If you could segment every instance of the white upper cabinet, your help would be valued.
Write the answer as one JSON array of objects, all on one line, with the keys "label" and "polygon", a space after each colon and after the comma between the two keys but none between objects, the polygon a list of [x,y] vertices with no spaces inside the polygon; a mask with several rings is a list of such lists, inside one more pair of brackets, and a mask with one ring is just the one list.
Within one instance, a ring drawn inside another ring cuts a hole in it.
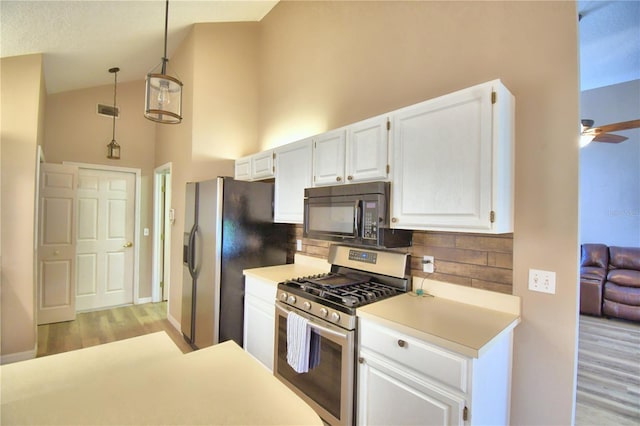
[{"label": "white upper cabinet", "polygon": [[251,180],[251,156],[246,156],[248,157],[243,157],[239,159],[235,160],[235,180]]},{"label": "white upper cabinet", "polygon": [[388,176],[388,147],[389,121],[386,115],[376,117],[356,123],[348,127],[346,155],[346,178],[347,182],[352,183],[376,180],[387,180]]},{"label": "white upper cabinet", "polygon": [[314,186],[335,185],[377,180],[387,180],[388,152],[388,120],[386,115],[369,119],[335,130],[314,137],[313,156]]},{"label": "white upper cabinet", "polygon": [[327,185],[335,185],[344,183],[346,130],[342,128],[313,137],[313,166],[314,186]]},{"label": "white upper cabinet", "polygon": [[274,158],[273,150],[268,150],[256,154],[251,156],[251,166],[252,178],[253,180],[273,178],[274,176],[274,165],[273,156]]},{"label": "white upper cabinet", "polygon": [[282,146],[274,149],[275,157],[274,220],[279,223],[290,223],[299,224],[303,223],[304,188],[311,187],[312,175],[312,138],[303,140]]},{"label": "white upper cabinet", "polygon": [[235,160],[235,179],[240,180],[257,180],[273,178],[274,176],[274,163],[273,158],[274,154],[274,150],[268,150]]},{"label": "white upper cabinet", "polygon": [[446,95],[399,110],[392,114],[392,227],[407,229],[494,233],[513,232],[514,97],[498,79]]}]

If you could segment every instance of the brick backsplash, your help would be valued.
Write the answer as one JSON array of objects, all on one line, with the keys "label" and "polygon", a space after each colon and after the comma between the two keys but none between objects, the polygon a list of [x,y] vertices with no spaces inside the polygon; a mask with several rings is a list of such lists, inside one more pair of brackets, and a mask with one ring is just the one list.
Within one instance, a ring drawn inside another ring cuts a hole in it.
[{"label": "brick backsplash", "polygon": [[[508,294],[512,294],[513,234],[492,235],[480,234],[414,231],[413,238],[413,246],[408,248],[394,250],[411,254],[411,275],[419,277],[425,277],[439,281],[489,290]],[[291,228],[289,249],[291,261],[296,250],[296,239],[302,239],[302,253],[307,255],[326,259],[331,242],[303,238],[302,225],[297,225]],[[425,255],[435,256],[435,271],[431,275],[422,271],[422,258]]]}]

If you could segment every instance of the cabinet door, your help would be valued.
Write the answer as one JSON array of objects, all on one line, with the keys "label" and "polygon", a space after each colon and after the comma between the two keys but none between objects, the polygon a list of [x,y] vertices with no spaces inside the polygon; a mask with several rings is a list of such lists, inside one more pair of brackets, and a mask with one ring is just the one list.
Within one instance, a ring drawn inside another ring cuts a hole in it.
[{"label": "cabinet door", "polygon": [[313,138],[313,164],[314,186],[329,185],[334,185],[344,183],[345,157],[345,129],[339,129],[331,131]]},{"label": "cabinet door", "polygon": [[413,376],[407,369],[402,369],[377,357],[361,348],[358,381],[358,415],[357,424],[362,425],[464,425],[463,417],[465,402],[463,398],[446,392],[417,376]]},{"label": "cabinet door", "polygon": [[274,304],[272,300],[270,304],[254,296],[248,294],[245,296],[244,329],[244,349],[271,371],[273,371],[274,349]]},{"label": "cabinet door", "polygon": [[346,179],[348,183],[377,180],[386,180],[388,177],[388,120],[387,116],[380,116],[357,123],[348,127],[346,155]]},{"label": "cabinet door", "polygon": [[235,163],[235,180],[251,180],[251,157],[247,156],[236,160]]},{"label": "cabinet door", "polygon": [[312,167],[312,140],[309,138],[274,149],[276,166],[274,196],[274,222],[303,224],[303,212],[304,188],[311,187]]},{"label": "cabinet door", "polygon": [[392,227],[408,229],[417,229],[494,232],[492,223],[495,215],[492,209],[493,183],[493,107],[492,103],[493,81],[447,95],[400,110],[393,116],[393,156]]},{"label": "cabinet door", "polygon": [[273,150],[269,150],[267,151],[261,152],[251,156],[251,171],[252,179],[256,180],[270,178],[274,176],[273,155]]}]

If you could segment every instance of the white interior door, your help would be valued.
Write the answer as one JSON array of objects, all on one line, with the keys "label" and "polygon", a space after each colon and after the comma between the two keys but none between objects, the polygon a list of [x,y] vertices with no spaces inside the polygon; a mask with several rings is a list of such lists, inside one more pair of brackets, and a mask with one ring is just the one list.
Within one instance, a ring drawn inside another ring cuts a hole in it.
[{"label": "white interior door", "polygon": [[76,263],[77,272],[76,297],[76,311],[97,309],[133,303],[134,263],[133,242],[134,238],[135,200],[135,173],[87,169],[80,169],[77,196],[78,205]]},{"label": "white interior door", "polygon": [[74,166],[43,163],[40,170],[39,206],[38,219],[39,228],[38,249],[38,308],[37,312],[38,324],[44,324],[71,320],[75,319],[75,268],[76,238],[74,225],[76,216],[76,189],[78,178],[78,169]]}]

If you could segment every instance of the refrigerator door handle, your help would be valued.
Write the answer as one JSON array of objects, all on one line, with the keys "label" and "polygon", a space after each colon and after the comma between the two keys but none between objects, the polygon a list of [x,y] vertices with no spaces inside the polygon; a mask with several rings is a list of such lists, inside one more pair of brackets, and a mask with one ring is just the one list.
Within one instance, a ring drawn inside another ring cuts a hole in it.
[{"label": "refrigerator door handle", "polygon": [[199,240],[198,236],[200,229],[196,223],[194,231],[193,244],[192,266],[193,274],[194,278],[198,278],[199,274],[201,263],[200,263],[202,256],[198,256],[199,251],[201,253],[203,249],[198,249],[198,240]]},{"label": "refrigerator door handle", "polygon": [[189,272],[193,280],[197,278],[197,272],[195,268],[196,238],[196,234],[198,226],[194,225],[191,230],[189,237],[188,254],[188,266]]}]

